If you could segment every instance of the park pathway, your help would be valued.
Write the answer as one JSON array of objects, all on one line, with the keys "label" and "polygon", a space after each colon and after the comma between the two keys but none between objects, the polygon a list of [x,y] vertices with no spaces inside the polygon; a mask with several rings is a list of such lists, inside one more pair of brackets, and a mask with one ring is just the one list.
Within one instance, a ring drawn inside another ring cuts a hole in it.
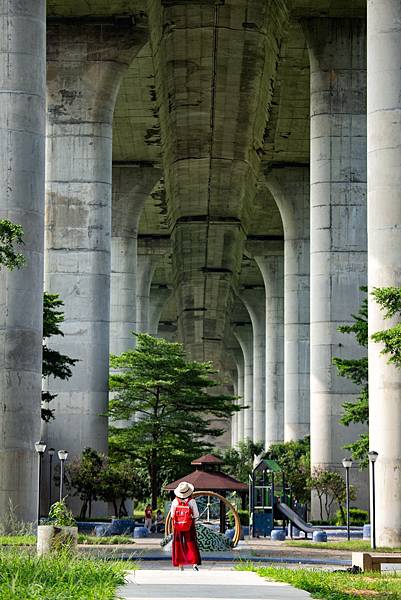
[{"label": "park pathway", "polygon": [[183,572],[171,569],[145,569],[128,572],[126,585],[118,590],[117,597],[126,600],[144,599],[149,600],[256,600],[306,600],[311,598],[307,592],[295,589],[286,584],[266,581],[255,573],[243,571],[237,571],[216,567],[210,568],[202,566],[198,572],[193,572],[189,567]]}]

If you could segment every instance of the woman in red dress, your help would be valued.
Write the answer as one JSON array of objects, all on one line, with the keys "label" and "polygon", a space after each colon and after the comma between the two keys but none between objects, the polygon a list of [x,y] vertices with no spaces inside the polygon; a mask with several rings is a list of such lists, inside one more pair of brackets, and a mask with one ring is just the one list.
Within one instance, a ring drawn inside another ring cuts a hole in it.
[{"label": "woman in red dress", "polygon": [[183,570],[184,565],[192,565],[194,571],[198,571],[198,567],[201,563],[201,559],[196,535],[195,524],[196,519],[199,518],[199,511],[195,500],[191,497],[195,488],[192,484],[185,482],[181,482],[177,487],[174,492],[177,497],[172,501],[171,512],[173,527],[172,558],[173,565]]}]

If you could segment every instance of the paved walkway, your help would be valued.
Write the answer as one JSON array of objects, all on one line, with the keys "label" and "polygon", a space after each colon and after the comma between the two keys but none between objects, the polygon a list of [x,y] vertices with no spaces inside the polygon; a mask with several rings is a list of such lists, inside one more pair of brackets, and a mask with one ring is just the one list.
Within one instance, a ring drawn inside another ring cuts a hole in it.
[{"label": "paved walkway", "polygon": [[167,570],[144,570],[130,571],[127,576],[127,584],[118,590],[117,597],[127,600],[145,599],[150,600],[256,600],[306,600],[311,598],[307,592],[295,589],[286,584],[266,581],[255,573],[242,571],[235,571],[227,569],[201,567],[198,573],[187,567],[183,573],[173,569]]}]

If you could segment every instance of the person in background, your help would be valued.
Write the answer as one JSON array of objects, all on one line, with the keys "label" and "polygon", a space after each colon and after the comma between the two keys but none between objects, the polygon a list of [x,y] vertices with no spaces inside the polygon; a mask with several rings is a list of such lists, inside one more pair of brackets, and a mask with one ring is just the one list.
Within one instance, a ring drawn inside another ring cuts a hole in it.
[{"label": "person in background", "polygon": [[173,528],[172,557],[173,565],[184,571],[184,565],[192,565],[193,571],[199,571],[198,567],[201,563],[201,559],[196,535],[195,522],[199,517],[199,511],[196,502],[192,497],[194,490],[194,486],[187,482],[181,482],[174,491],[176,497],[173,501],[171,507],[171,513]]},{"label": "person in background", "polygon": [[148,504],[145,509],[144,516],[145,514],[145,520],[144,524],[146,528],[150,531],[152,526],[152,521],[153,513],[152,508],[150,504]]},{"label": "person in background", "polygon": [[158,508],[156,515],[156,532],[158,533],[162,532],[164,528],[163,525],[164,525],[163,520],[163,514],[161,510],[159,509]]}]

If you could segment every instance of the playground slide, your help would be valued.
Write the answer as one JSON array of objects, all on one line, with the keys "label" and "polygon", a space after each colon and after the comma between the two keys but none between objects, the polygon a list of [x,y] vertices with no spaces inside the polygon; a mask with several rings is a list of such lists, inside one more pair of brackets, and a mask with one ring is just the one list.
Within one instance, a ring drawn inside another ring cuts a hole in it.
[{"label": "playground slide", "polygon": [[313,534],[316,529],[308,524],[296,513],[287,505],[282,502],[276,504],[275,509],[286,519],[290,520],[294,526],[305,533]]}]

